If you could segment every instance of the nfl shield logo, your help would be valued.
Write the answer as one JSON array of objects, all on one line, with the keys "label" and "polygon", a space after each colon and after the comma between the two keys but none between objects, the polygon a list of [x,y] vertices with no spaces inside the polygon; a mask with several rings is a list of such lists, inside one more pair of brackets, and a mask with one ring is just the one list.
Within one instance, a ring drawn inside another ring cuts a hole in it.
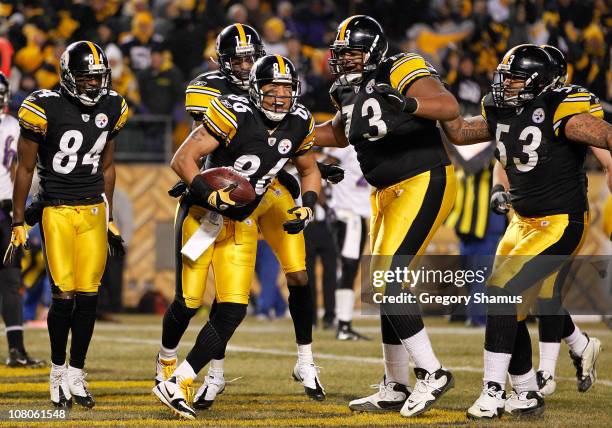
[{"label": "nfl shield logo", "polygon": [[82,114],[81,116],[83,121],[86,122],[88,122],[90,118],[90,115],[88,114]]}]

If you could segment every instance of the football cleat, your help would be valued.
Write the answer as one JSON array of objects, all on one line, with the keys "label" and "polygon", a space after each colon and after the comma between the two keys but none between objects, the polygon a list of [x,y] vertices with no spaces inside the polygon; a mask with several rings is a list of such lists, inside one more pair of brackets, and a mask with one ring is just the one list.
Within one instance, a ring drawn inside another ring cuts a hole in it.
[{"label": "football cleat", "polygon": [[78,404],[87,408],[92,408],[95,406],[95,402],[91,394],[87,388],[87,383],[84,378],[88,375],[83,370],[70,367],[67,371],[67,380],[71,395]]},{"label": "football cleat", "polygon": [[72,396],[68,385],[67,370],[65,366],[58,367],[53,364],[50,373],[50,394],[51,400],[55,407],[71,407],[72,403]]},{"label": "football cleat", "polygon": [[577,386],[579,392],[586,392],[595,382],[597,378],[597,374],[595,364],[598,357],[602,349],[600,340],[594,337],[590,338],[586,333],[583,333],[588,340],[587,345],[580,356],[576,355],[570,349],[570,356],[576,369]]},{"label": "football cleat", "polygon": [[153,392],[160,401],[180,417],[192,420],[194,420],[196,416],[195,410],[187,404],[191,394],[191,389],[192,379],[188,378],[178,378],[173,376],[165,381],[161,382],[153,388]]},{"label": "football cleat", "polygon": [[177,358],[167,359],[162,359],[158,353],[156,361],[156,368],[155,385],[157,385],[161,382],[166,380],[170,378],[176,368],[177,362]]},{"label": "football cleat", "polygon": [[544,396],[549,396],[553,394],[556,388],[556,382],[551,374],[547,371],[538,371],[536,374],[537,383],[539,388],[540,393]]},{"label": "football cleat", "polygon": [[222,370],[219,374],[215,374],[210,369],[205,377],[204,382],[198,390],[195,395],[193,403],[193,408],[200,410],[204,410],[211,407],[217,395],[223,394],[225,387],[225,381]]},{"label": "football cleat", "polygon": [[371,340],[370,338],[362,335],[354,330],[350,324],[341,326],[339,326],[337,331],[336,338],[337,340],[346,341],[351,341],[364,340],[368,341]]},{"label": "football cleat", "polygon": [[319,368],[312,363],[308,364],[301,364],[297,362],[293,370],[292,376],[295,381],[301,382],[304,387],[305,394],[310,398],[317,401],[323,401],[325,398],[325,393],[320,381],[318,373],[319,373]]},{"label": "football cleat", "polygon": [[470,419],[489,419],[500,418],[504,412],[506,397],[505,392],[499,383],[489,381],[484,387],[479,397],[473,405],[467,410],[467,417]]},{"label": "football cleat", "polygon": [[371,385],[375,388],[378,388],[378,392],[363,398],[353,400],[348,404],[351,411],[372,412],[399,411],[402,407],[409,396],[411,392],[408,386],[395,382],[386,382],[386,377],[377,385]]},{"label": "football cleat", "polygon": [[38,368],[46,366],[46,362],[43,360],[34,359],[30,357],[25,351],[21,351],[12,347],[9,351],[9,356],[6,361],[6,365],[9,367],[21,367]]},{"label": "football cleat", "polygon": [[539,391],[525,391],[518,394],[514,389],[506,401],[504,409],[506,413],[516,417],[534,417],[542,415],[545,409],[545,405],[544,400]]},{"label": "football cleat", "polygon": [[454,378],[450,371],[441,368],[432,373],[428,373],[425,369],[415,367],[416,382],[415,387],[401,409],[400,414],[405,417],[411,417],[419,415],[426,411],[446,392],[454,386]]}]

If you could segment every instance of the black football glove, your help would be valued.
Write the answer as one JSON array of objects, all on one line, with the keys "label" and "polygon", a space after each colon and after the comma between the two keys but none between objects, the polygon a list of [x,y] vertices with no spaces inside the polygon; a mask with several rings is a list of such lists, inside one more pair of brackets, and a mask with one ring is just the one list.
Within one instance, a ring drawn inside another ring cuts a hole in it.
[{"label": "black football glove", "polygon": [[120,234],[119,230],[112,220],[111,218],[108,225],[108,245],[109,255],[113,257],[118,256],[124,256],[125,254],[124,241]]},{"label": "black football glove", "polygon": [[304,230],[306,227],[314,218],[313,210],[311,208],[302,206],[301,208],[296,206],[288,210],[287,213],[296,215],[296,219],[288,221],[283,224],[283,228],[287,233],[292,234],[296,234]]},{"label": "black football glove", "polygon": [[418,106],[417,100],[411,97],[406,97],[397,90],[388,84],[384,83],[378,83],[372,86],[373,90],[387,100],[397,112],[402,112],[412,114],[417,110]]},{"label": "black football glove", "polygon": [[182,196],[187,189],[188,187],[186,183],[182,180],[179,180],[168,191],[169,196],[176,198]]},{"label": "black football glove", "polygon": [[289,191],[293,199],[299,198],[301,190],[300,185],[297,179],[291,174],[282,168],[277,174],[278,181]]},{"label": "black football glove", "polygon": [[509,193],[506,192],[502,184],[497,184],[491,189],[490,207],[493,212],[499,215],[505,215],[509,212],[510,198]]},{"label": "black football glove", "polygon": [[338,165],[328,164],[317,162],[318,167],[320,171],[322,178],[333,184],[336,184],[340,182],[344,179],[345,170]]}]

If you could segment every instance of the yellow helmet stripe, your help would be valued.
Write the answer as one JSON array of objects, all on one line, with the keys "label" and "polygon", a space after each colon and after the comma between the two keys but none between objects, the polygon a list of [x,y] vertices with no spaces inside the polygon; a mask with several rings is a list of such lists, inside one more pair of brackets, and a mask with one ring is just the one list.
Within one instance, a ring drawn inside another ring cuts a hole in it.
[{"label": "yellow helmet stripe", "polygon": [[240,45],[247,45],[247,40],[244,28],[241,23],[237,23],[236,25],[237,31],[238,29]]},{"label": "yellow helmet stripe", "polygon": [[349,17],[344,21],[340,30],[339,39],[339,40],[344,41],[345,39],[345,35],[348,24],[351,22],[354,17]]},{"label": "yellow helmet stripe", "polygon": [[96,49],[93,43],[89,41],[86,41],[92,52],[94,60],[94,64],[96,65],[100,64],[100,61],[99,54]]},{"label": "yellow helmet stripe", "polygon": [[285,72],[285,63],[283,57],[279,55],[276,55],[277,60],[279,65],[279,72],[284,74]]}]

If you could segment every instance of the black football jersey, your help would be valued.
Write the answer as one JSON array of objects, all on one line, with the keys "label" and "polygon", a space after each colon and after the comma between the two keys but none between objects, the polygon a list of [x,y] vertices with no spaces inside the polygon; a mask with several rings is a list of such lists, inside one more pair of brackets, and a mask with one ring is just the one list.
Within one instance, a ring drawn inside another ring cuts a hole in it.
[{"label": "black football jersey", "polygon": [[563,128],[571,116],[582,113],[590,113],[598,117],[602,116],[602,109],[597,98],[581,86],[569,86],[547,91],[522,108],[499,108],[495,106],[490,92],[482,100],[482,115],[486,120],[491,133],[495,137],[497,145],[495,156],[505,168],[509,181],[512,206],[519,215],[533,217],[569,213],[581,213],[588,210],[587,189],[587,179],[584,167],[587,146],[567,140]]},{"label": "black football jersey", "polygon": [[221,212],[225,216],[237,220],[244,220],[254,211],[278,172],[290,158],[302,155],[310,149],[314,142],[314,120],[310,112],[302,105],[298,104],[295,109],[274,127],[270,126],[264,115],[247,98],[231,94],[212,99],[203,118],[203,124],[209,133],[215,137],[220,143],[219,147],[206,158],[206,169],[217,167],[230,167],[248,178],[256,193],[255,201],[243,207],[231,207]]},{"label": "black football jersey", "polygon": [[233,94],[246,97],[248,96],[248,91],[243,90],[229,81],[223,73],[217,70],[203,73],[199,75],[189,83],[185,92],[185,109],[197,122],[201,122],[206,111],[212,99],[225,95]]},{"label": "black football jersey", "polygon": [[60,91],[40,90],[33,93],[24,100],[19,110],[18,115],[22,136],[38,144],[37,168],[40,179],[41,195],[50,199],[75,200],[100,196],[104,191],[104,179],[100,158],[107,142],[115,137],[125,124],[128,116],[128,106],[123,98],[113,90],[95,106],[86,107],[72,100]]},{"label": "black football jersey", "polygon": [[345,86],[331,85],[330,94],[333,103],[341,113],[345,128],[345,134],[350,144],[355,148],[362,171],[367,181],[373,186],[380,188],[389,186],[431,169],[451,164],[449,158],[445,150],[436,121],[417,117],[401,112],[396,112],[386,99],[372,90],[374,83],[387,83],[404,94],[415,81],[422,77],[437,76],[435,71],[420,55],[408,53],[396,55],[385,59],[374,72],[364,76],[364,80],[360,86]]}]

